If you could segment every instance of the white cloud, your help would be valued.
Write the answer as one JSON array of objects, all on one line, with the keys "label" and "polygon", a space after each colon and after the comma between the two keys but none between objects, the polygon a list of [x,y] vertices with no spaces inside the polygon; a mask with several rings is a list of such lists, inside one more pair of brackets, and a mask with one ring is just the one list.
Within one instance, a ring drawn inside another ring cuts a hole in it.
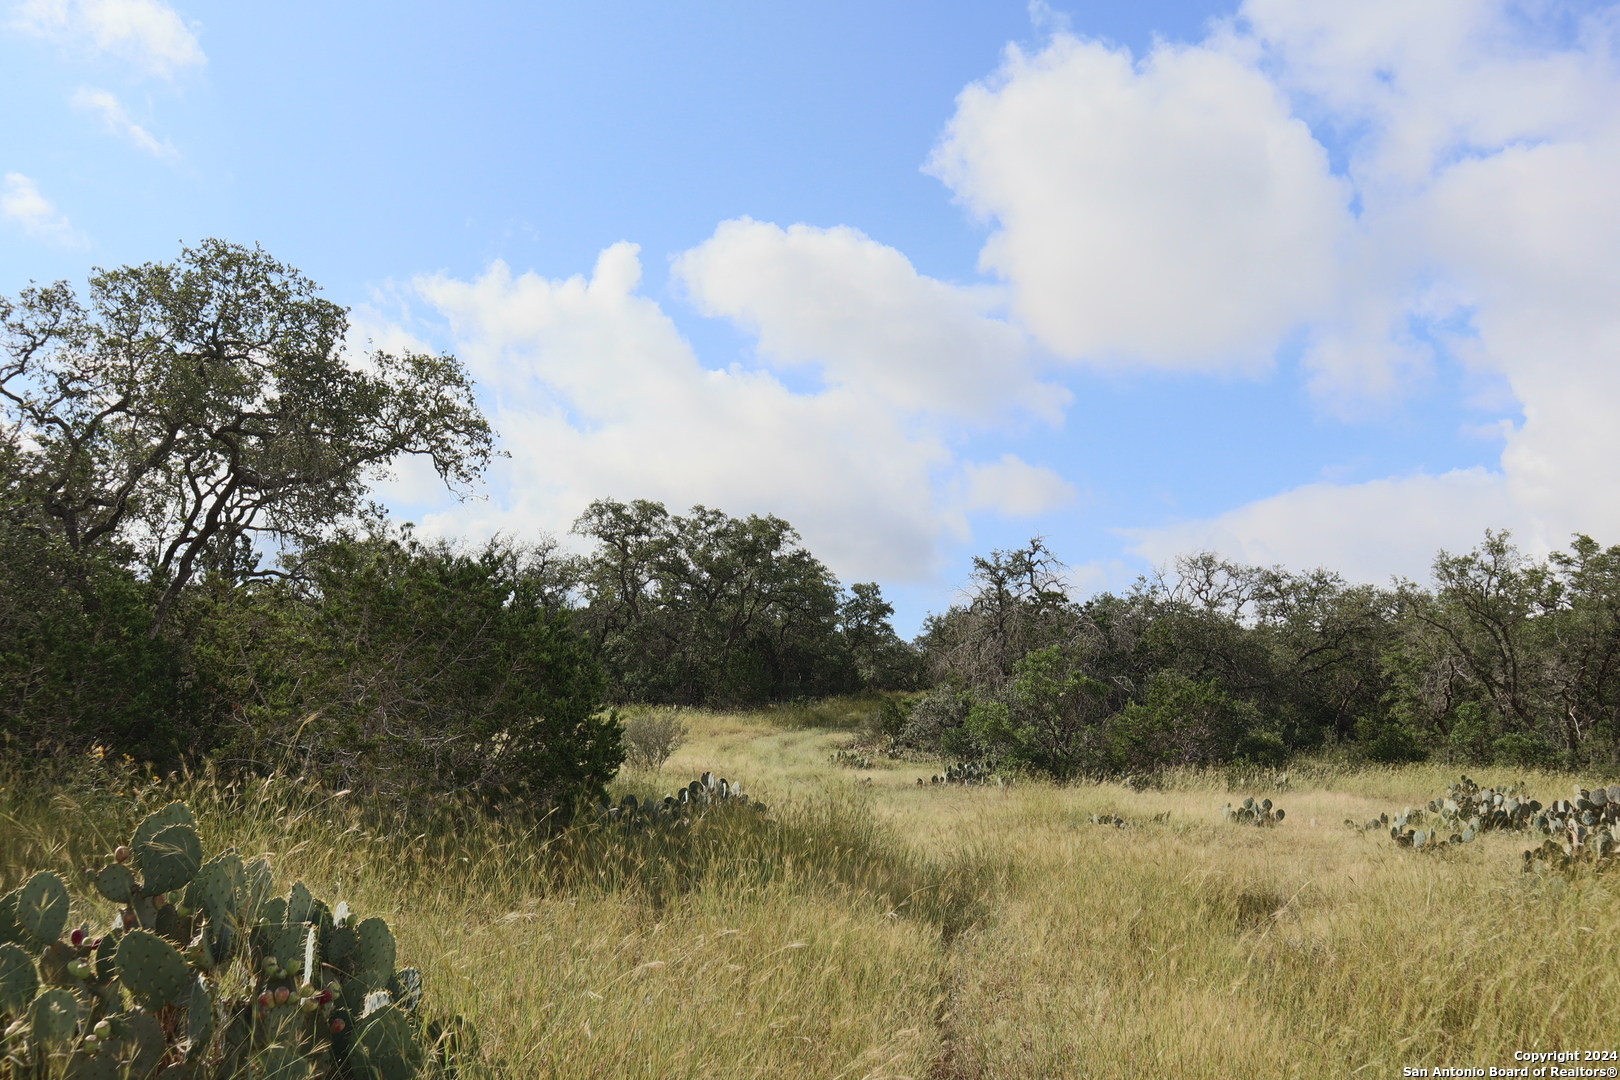
[{"label": "white cloud", "polygon": [[1007,517],[1035,517],[1073,502],[1078,495],[1074,487],[1051,468],[1030,465],[1009,452],[993,463],[965,465],[962,476],[963,504],[967,510],[992,509]]},{"label": "white cloud", "polygon": [[529,274],[515,276],[500,262],[472,282],[440,276],[416,280],[413,290],[447,320],[456,349],[484,388],[491,418],[512,457],[497,464],[491,499],[420,518],[423,527],[466,535],[506,530],[564,532],[592,498],[657,498],[678,511],[698,502],[736,514],[775,512],[799,527],[811,549],[849,579],[919,580],[933,571],[937,536],[958,523],[935,505],[933,473],[950,462],[938,439],[912,430],[875,394],[836,385],[816,393],[792,393],[767,371],[706,370],[657,303],[637,294],[641,269],[636,246],[622,242],[602,252],[592,276],[556,281]]},{"label": "white cloud", "polygon": [[1338,310],[1363,314],[1318,322],[1307,361],[1315,369],[1317,390],[1330,405],[1349,405],[1365,388],[1399,386],[1392,364],[1422,365],[1422,346],[1401,336],[1417,323],[1483,378],[1507,385],[1523,416],[1522,424],[1497,424],[1506,439],[1499,468],[1296,489],[1210,519],[1136,534],[1142,552],[1157,555],[1196,541],[1260,561],[1343,564],[1370,578],[1379,567],[1420,574],[1436,547],[1471,547],[1486,526],[1512,527],[1533,550],[1562,545],[1574,531],[1620,541],[1620,306],[1620,70],[1615,46],[1620,7],[1590,13],[1572,36],[1555,32],[1560,7],[1457,0],[1418,5],[1387,2],[1327,6],[1296,0],[1252,0],[1244,7],[1251,43],[1282,88],[1350,133],[1347,170],[1361,203],[1357,256],[1371,272],[1345,274]]},{"label": "white cloud", "polygon": [[12,7],[12,27],[80,50],[111,54],[133,65],[140,74],[169,78],[183,70],[204,65],[207,59],[193,31],[172,7],[158,0],[23,0]]},{"label": "white cloud", "polygon": [[1479,468],[1441,474],[1382,479],[1354,485],[1312,484],[1243,506],[1209,520],[1186,522],[1155,529],[1121,530],[1134,542],[1132,550],[1156,564],[1165,564],[1178,554],[1210,549],[1251,565],[1283,565],[1301,569],[1326,566],[1355,581],[1385,584],[1396,575],[1425,581],[1434,553],[1441,548],[1466,549],[1482,537],[1485,528],[1514,528],[1529,547],[1544,548],[1548,540],[1514,505],[1501,475]]},{"label": "white cloud", "polygon": [[799,224],[786,229],[745,218],[721,223],[712,238],[678,258],[673,269],[703,314],[728,318],[758,335],[760,358],[779,367],[818,365],[830,384],[874,394],[897,409],[984,418],[1016,406],[1056,420],[1069,395],[1061,388],[1039,382],[1032,370],[1023,333],[991,314],[1001,298],[997,290],[959,287],[918,274],[903,254],[847,227],[825,229]]},{"label": "white cloud", "polygon": [[105,129],[110,133],[126,139],[140,149],[159,158],[173,158],[177,156],[175,149],[165,141],[160,141],[131,117],[116,96],[108,91],[86,87],[78,90],[71,100],[75,108],[99,115]]},{"label": "white cloud", "polygon": [[[449,323],[457,352],[474,365],[513,457],[500,466],[494,498],[428,520],[456,533],[564,528],[591,498],[607,495],[783,514],[844,577],[913,580],[929,575],[941,536],[964,535],[969,511],[1038,516],[1077,497],[1060,475],[1010,456],[974,465],[953,459],[950,428],[1026,414],[1056,417],[1068,398],[1041,378],[1041,348],[1070,361],[1198,371],[1263,369],[1284,341],[1300,341],[1318,402],[1331,413],[1378,413],[1428,377],[1437,349],[1468,365],[1473,384],[1504,387],[1522,422],[1481,415],[1503,440],[1495,466],[1299,487],[1209,518],[1128,532],[1136,551],[1155,560],[1208,546],[1251,562],[1333,566],[1362,581],[1424,575],[1437,547],[1468,548],[1487,527],[1509,527],[1535,551],[1562,544],[1572,530],[1620,541],[1620,163],[1620,81],[1613,6],[1561,37],[1548,28],[1558,6],[1482,0],[1327,5],[1316,0],[1249,0],[1239,17],[1198,46],[1157,45],[1145,58],[1059,32],[1038,52],[1011,50],[994,78],[967,88],[929,166],[992,229],[980,262],[1001,284],[966,287],[921,276],[903,254],[854,230],[732,220],[674,263],[676,276],[699,309],[755,333],[763,369],[707,370],[658,305],[637,293],[641,265],[631,244],[607,249],[590,277],[552,281],[497,265],[477,280],[421,279],[414,288]],[[795,393],[775,373],[805,367],[822,375],[822,390]],[[1338,170],[1304,118],[1335,138]]]},{"label": "white cloud", "polygon": [[1138,64],[1126,51],[1060,33],[1038,54],[1011,48],[994,78],[967,88],[929,166],[966,206],[996,224],[980,263],[1012,284],[1012,308],[1045,345],[1064,357],[1095,362],[1140,362],[1179,369],[1258,368],[1268,363],[1275,347],[1301,324],[1330,312],[1350,232],[1347,188],[1330,173],[1328,156],[1304,123],[1292,115],[1285,95],[1237,49],[1217,40],[1204,47],[1158,46]]},{"label": "white cloud", "polygon": [[35,180],[18,173],[9,173],[4,176],[4,184],[0,191],[0,219],[20,227],[27,236],[70,247],[83,247],[86,241],[82,234],[72,226],[70,222],[39,190]]}]

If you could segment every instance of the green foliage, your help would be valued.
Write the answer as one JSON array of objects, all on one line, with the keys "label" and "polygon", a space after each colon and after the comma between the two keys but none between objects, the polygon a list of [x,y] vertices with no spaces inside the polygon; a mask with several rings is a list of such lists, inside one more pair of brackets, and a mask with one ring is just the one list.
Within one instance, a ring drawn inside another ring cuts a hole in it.
[{"label": "green foliage", "polygon": [[451,356],[375,353],[361,366],[344,354],[347,313],[319,296],[315,284],[259,250],[212,240],[183,250],[177,261],[93,272],[86,302],[65,283],[25,289],[14,299],[0,298],[0,729],[23,744],[105,745],[168,766],[218,746],[218,721],[234,704],[214,681],[192,601],[205,576],[232,586],[261,577],[256,548],[305,544],[366,511],[368,487],[402,454],[424,456],[454,489],[475,482],[491,453],[492,438],[463,367]]},{"label": "green foliage", "polygon": [[243,542],[262,534],[278,539],[311,537],[362,509],[368,484],[401,454],[424,455],[451,484],[470,485],[489,458],[492,438],[461,365],[452,357],[375,352],[363,368],[345,357],[346,310],[320,298],[315,284],[259,250],[211,240],[182,251],[180,261],[96,271],[91,277],[89,306],[83,305],[66,283],[25,289],[15,301],[0,299],[0,404],[8,424],[8,488],[29,526],[58,539],[75,555],[124,546],[161,591],[152,613],[152,626],[160,625],[195,574],[205,568],[240,573]]},{"label": "green foliage", "polygon": [[981,697],[970,709],[964,726],[984,755],[999,758],[1014,767],[1024,767],[1059,778],[1105,771],[1109,762],[1104,722],[1108,713],[1109,688],[1087,674],[1056,646],[1031,652],[1015,665],[1013,678],[998,695]]},{"label": "green foliage", "polygon": [[595,552],[576,567],[585,604],[578,616],[606,669],[617,700],[698,705],[751,705],[906,684],[911,654],[888,625],[892,612],[876,584],[859,584],[846,597],[831,572],[799,543],[799,535],[785,520],[772,516],[737,518],[698,505],[685,516],[670,514],[662,504],[641,500],[626,504],[601,499],[589,507],[573,528],[598,542]]},{"label": "green foliage", "polygon": [[1205,765],[1222,762],[1239,755],[1240,746],[1250,750],[1247,756],[1264,755],[1268,749],[1259,730],[1261,718],[1252,703],[1232,699],[1215,679],[1196,682],[1178,673],[1168,672],[1155,677],[1143,703],[1132,702],[1108,721],[1113,769],[1131,773],[1152,773],[1168,767]]},{"label": "green foliage", "polygon": [[[1348,585],[1325,570],[1304,574],[1239,566],[1206,553],[1177,560],[1172,574],[1142,580],[1125,596],[1103,594],[1082,603],[1070,600],[1060,564],[1038,538],[1022,549],[977,560],[969,602],[931,620],[921,642],[942,686],[921,701],[902,739],[913,746],[959,754],[1006,752],[1026,766],[1052,775],[1150,773],[1171,765],[1240,761],[1274,767],[1295,750],[1317,747],[1324,739],[1351,739],[1356,715],[1379,710],[1387,682],[1379,658],[1391,632],[1393,604],[1387,593]],[[1072,695],[1064,721],[1030,707],[1030,698],[1059,700],[1065,684],[1093,690],[1083,710]],[[1035,686],[1020,666],[1036,654],[1061,655],[1067,675]],[[1035,754],[1026,746],[1044,728],[1047,747]]]},{"label": "green foliage", "polygon": [[[0,1030],[4,1030],[0,1079],[65,1076],[143,1080],[156,1075],[193,1080],[244,1080],[261,1077],[406,1080],[425,1074],[428,1062],[453,1075],[455,1063],[428,1049],[448,1028],[421,1016],[422,978],[413,968],[397,969],[395,944],[386,922],[374,917],[358,922],[344,903],[331,910],[299,883],[286,898],[269,896],[269,867],[260,859],[248,864],[231,851],[202,864],[194,855],[196,835],[189,810],[178,801],[147,817],[96,878],[102,880],[134,853],[144,853],[142,883],[117,890],[123,905],[110,929],[97,937],[84,925],[65,934],[69,897],[57,875],[41,871],[0,902],[16,918],[0,921],[0,938],[23,938],[38,960],[13,940],[0,940]],[[456,1044],[474,1044],[458,1017]],[[186,888],[184,903],[163,893]]]},{"label": "green foliage", "polygon": [[1604,549],[1587,536],[1576,536],[1569,550],[1537,562],[1517,550],[1506,533],[1488,532],[1478,548],[1461,556],[1442,552],[1435,562],[1433,592],[1407,585],[1401,590],[1402,634],[1388,661],[1396,677],[1393,697],[1397,712],[1428,740],[1451,747],[1468,760],[1530,766],[1620,760],[1620,564],[1620,548]]},{"label": "green foliage", "polygon": [[1369,760],[1389,765],[1422,761],[1427,758],[1428,752],[1417,733],[1394,716],[1381,716],[1375,715],[1363,719],[1356,728],[1362,751]]},{"label": "green foliage", "polygon": [[342,537],[306,552],[299,578],[259,586],[228,598],[216,617],[216,646],[245,725],[233,747],[235,755],[269,763],[292,762],[334,785],[402,796],[437,791],[509,792],[542,802],[564,803],[598,791],[623,761],[618,722],[599,710],[604,688],[601,670],[555,599],[547,549],[526,549],[497,539],[472,552],[417,541],[408,533]]},{"label": "green foliage", "polygon": [[893,745],[902,741],[907,728],[911,721],[917,698],[884,697],[880,702],[876,725],[876,733]]},{"label": "green foliage", "polygon": [[0,731],[19,744],[44,750],[48,745],[111,746],[145,759],[172,762],[183,752],[199,752],[210,747],[217,708],[208,678],[194,667],[187,643],[174,634],[150,635],[155,589],[103,551],[76,556],[59,540],[26,527],[20,508],[0,494]]}]

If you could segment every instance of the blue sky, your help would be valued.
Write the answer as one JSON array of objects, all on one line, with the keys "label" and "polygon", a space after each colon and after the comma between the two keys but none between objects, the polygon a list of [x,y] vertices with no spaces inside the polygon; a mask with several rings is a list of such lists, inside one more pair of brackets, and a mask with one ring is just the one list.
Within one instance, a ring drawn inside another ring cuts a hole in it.
[{"label": "blue sky", "polygon": [[386,491],[397,514],[451,535],[561,533],[590,497],[648,498],[786,516],[845,581],[879,579],[908,631],[949,602],[973,554],[1042,534],[1072,566],[1079,591],[1120,586],[1179,551],[1208,547],[1251,562],[1336,566],[1360,581],[1423,573],[1437,546],[1469,547],[1486,526],[1509,527],[1533,550],[1562,545],[1573,530],[1620,542],[1620,83],[1615,4],[1476,0],[1201,3],[641,3],[232,5],[183,0],[11,0],[0,27],[0,290],[176,254],[180,242],[215,236],[262,244],[354,309],[356,343],[453,350],[471,365],[508,453],[478,501],[456,504],[410,467]]}]

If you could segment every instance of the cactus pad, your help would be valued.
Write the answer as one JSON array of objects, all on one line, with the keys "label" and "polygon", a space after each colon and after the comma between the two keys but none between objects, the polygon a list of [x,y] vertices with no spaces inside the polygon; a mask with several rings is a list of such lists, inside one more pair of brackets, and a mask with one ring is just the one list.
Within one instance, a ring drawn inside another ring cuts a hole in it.
[{"label": "cactus pad", "polygon": [[114,904],[128,905],[135,887],[134,875],[127,865],[114,862],[103,868],[94,878],[94,887],[106,899]]},{"label": "cactus pad", "polygon": [[423,1055],[405,1015],[395,1006],[387,1005],[367,1016],[360,1024],[355,1048],[350,1057],[350,1069],[356,1080],[408,1080],[415,1076],[422,1063]]},{"label": "cactus pad", "polygon": [[127,1043],[134,1048],[130,1071],[131,1077],[143,1077],[157,1068],[157,1062],[164,1060],[164,1028],[151,1013],[143,1009],[132,1009],[121,1017],[112,1017],[113,1035],[117,1035],[119,1043]]},{"label": "cactus pad", "polygon": [[0,943],[15,942],[20,944],[24,943],[24,936],[16,921],[17,903],[21,892],[20,888],[0,896]]},{"label": "cactus pad", "polygon": [[88,1053],[82,1047],[73,1053],[68,1062],[63,1080],[122,1080],[123,1074],[118,1060],[113,1054],[103,1051]]},{"label": "cactus pad", "polygon": [[40,946],[53,943],[59,939],[66,924],[70,900],[65,884],[59,876],[52,872],[40,871],[32,876],[22,887],[18,896],[15,919],[18,925]]},{"label": "cactus pad", "polygon": [[240,911],[244,920],[250,921],[258,918],[261,908],[271,896],[273,891],[273,876],[266,860],[258,857],[244,866],[244,877],[242,905]]},{"label": "cactus pad", "polygon": [[148,816],[138,825],[131,842],[132,846],[137,850],[164,829],[175,824],[186,824],[195,829],[196,822],[188,807],[182,802],[174,801]]},{"label": "cactus pad", "polygon": [[266,1047],[257,1058],[253,1075],[261,1080],[304,1080],[311,1076],[313,1064],[297,1046],[278,1043]]},{"label": "cactus pad", "polygon": [[30,1005],[28,1018],[32,1041],[38,1044],[61,1043],[73,1038],[76,1032],[78,1017],[78,1003],[71,993],[61,988],[44,989]]},{"label": "cactus pad", "polygon": [[163,1030],[157,1018],[151,1013],[139,1008],[134,1008],[122,1014],[109,1017],[115,1037],[119,1043],[120,1057],[127,1057],[131,1059],[128,1075],[132,1077],[145,1077],[155,1070],[166,1052]]},{"label": "cactus pad", "polygon": [[207,918],[217,925],[236,915],[246,874],[240,857],[233,852],[227,852],[204,863],[192,879],[185,892],[184,901],[193,910],[204,913]]},{"label": "cactus pad", "polygon": [[211,1037],[214,1029],[213,1000],[204,979],[200,975],[193,981],[190,992],[183,1003],[186,1007],[186,1037],[189,1048],[199,1048],[205,1046]]},{"label": "cactus pad", "polygon": [[314,897],[308,888],[301,881],[294,884],[290,892],[287,903],[287,922],[292,923],[302,923],[310,921],[315,903]]},{"label": "cactus pad", "polygon": [[123,985],[142,1003],[152,1009],[178,1003],[189,993],[192,982],[192,972],[178,951],[166,941],[154,934],[139,929],[124,935],[119,943],[116,955],[116,965]]},{"label": "cactus pad", "polygon": [[202,850],[200,840],[193,825],[178,823],[166,827],[135,847],[135,860],[142,872],[141,892],[149,897],[177,889],[191,881],[202,865]]},{"label": "cactus pad", "polygon": [[287,905],[285,900],[279,897],[270,897],[259,907],[259,916],[270,929],[279,928],[287,925]]},{"label": "cactus pad", "polygon": [[351,971],[372,990],[384,988],[393,975],[396,953],[395,939],[386,922],[378,917],[371,917],[361,922],[356,929],[357,943],[351,955]]},{"label": "cactus pad", "polygon": [[[358,921],[343,903],[333,911],[300,882],[285,899],[272,896],[273,878],[265,860],[246,862],[233,850],[204,862],[195,821],[184,804],[172,803],[142,821],[130,843],[134,858],[85,875],[100,896],[126,908],[111,931],[88,941],[89,927],[65,941],[70,900],[62,878],[43,871],[0,899],[0,1025],[35,1064],[48,1061],[51,1074],[65,1080],[154,1080],[158,1077],[251,1077],[255,1080],[414,1080],[430,1067],[416,1028],[424,980],[415,968],[395,969],[397,941],[381,917]],[[430,1023],[433,1057],[448,1070],[456,1059],[463,1025],[452,1031]],[[270,973],[243,971],[262,955]],[[305,980],[341,995],[314,995]],[[99,1039],[79,1043],[93,1023]],[[644,812],[670,811],[647,801]]]},{"label": "cactus pad", "polygon": [[8,1014],[14,1018],[21,1016],[35,996],[38,990],[38,979],[32,960],[22,948],[12,943],[0,944],[0,1013]]},{"label": "cactus pad", "polygon": [[270,930],[264,952],[265,957],[274,957],[283,972],[289,972],[303,963],[308,935],[313,931],[302,925]]},{"label": "cactus pad", "polygon": [[323,946],[326,963],[346,970],[352,970],[350,959],[358,943],[358,935],[352,927],[338,926],[331,930]]}]

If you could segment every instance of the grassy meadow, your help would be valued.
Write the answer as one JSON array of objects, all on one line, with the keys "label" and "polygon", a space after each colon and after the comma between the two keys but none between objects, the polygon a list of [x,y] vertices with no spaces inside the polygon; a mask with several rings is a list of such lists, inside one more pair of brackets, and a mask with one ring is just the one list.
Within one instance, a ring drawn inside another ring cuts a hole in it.
[{"label": "grassy meadow", "polygon": [[[939,764],[878,759],[861,771],[827,762],[854,739],[860,711],[829,708],[745,715],[690,713],[691,737],[658,774],[622,774],[616,791],[660,795],[707,769],[740,781],[771,813],[726,811],[675,837],[581,828],[556,839],[505,818],[468,828],[465,815],[427,810],[399,822],[286,778],[233,789],[207,779],[64,781],[42,796],[38,779],[9,774],[0,793],[0,869],[7,889],[36,869],[74,870],[98,862],[145,811],[178,796],[193,806],[209,853],[231,844],[246,854],[271,853],[282,888],[303,879],[320,895],[387,918],[399,937],[400,962],[423,969],[433,1011],[462,1014],[477,1026],[484,1070],[503,1076],[934,1078],[1089,1076],[1275,1077],[1402,1076],[1402,1067],[1511,1067],[1515,1050],[1607,1050],[1620,1046],[1612,1011],[1620,989],[1620,880],[1521,873],[1525,837],[1491,835],[1438,855],[1397,849],[1386,835],[1344,826],[1434,798],[1457,771],[1434,765],[1360,771],[1306,761],[1282,777],[1173,776],[1145,791],[1114,784],[918,787]],[[1244,795],[1271,796],[1288,814],[1276,829],[1223,824],[1219,807]],[[1482,783],[1525,779],[1542,800],[1565,796],[1579,777],[1470,771]],[[112,910],[81,887],[75,917],[104,924]],[[1142,823],[1125,829],[1091,824],[1100,812]]]}]

